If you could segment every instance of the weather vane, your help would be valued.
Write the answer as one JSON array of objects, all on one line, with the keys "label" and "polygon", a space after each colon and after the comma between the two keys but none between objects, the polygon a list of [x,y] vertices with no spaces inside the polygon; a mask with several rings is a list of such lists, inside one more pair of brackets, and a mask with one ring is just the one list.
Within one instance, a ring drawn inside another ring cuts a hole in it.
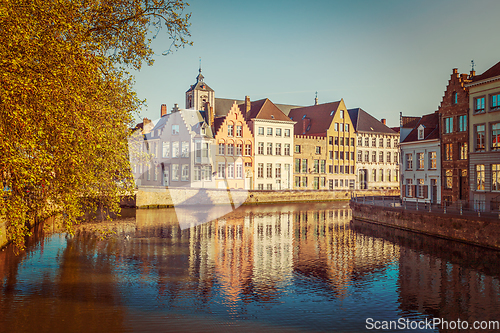
[{"label": "weather vane", "polygon": [[471,65],[472,69],[470,70],[474,71],[474,69],[475,63],[474,65],[474,60],[471,60]]}]

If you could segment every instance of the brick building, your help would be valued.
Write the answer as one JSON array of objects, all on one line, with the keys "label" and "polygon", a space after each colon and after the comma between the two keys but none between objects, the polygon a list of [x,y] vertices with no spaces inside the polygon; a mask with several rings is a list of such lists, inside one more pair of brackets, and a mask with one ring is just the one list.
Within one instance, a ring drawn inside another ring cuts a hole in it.
[{"label": "brick building", "polygon": [[469,193],[468,170],[468,121],[469,99],[468,89],[464,85],[470,82],[470,78],[468,74],[459,74],[457,69],[455,68],[452,73],[438,111],[440,115],[441,123],[441,156],[442,186],[441,193],[443,202],[455,202],[459,200],[464,202],[468,202]]}]

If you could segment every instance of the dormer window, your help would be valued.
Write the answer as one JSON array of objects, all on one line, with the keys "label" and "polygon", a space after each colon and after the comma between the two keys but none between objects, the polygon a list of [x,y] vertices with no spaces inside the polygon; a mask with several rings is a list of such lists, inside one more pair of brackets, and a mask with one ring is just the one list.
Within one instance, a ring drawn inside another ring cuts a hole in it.
[{"label": "dormer window", "polygon": [[424,131],[425,127],[422,125],[421,124],[418,128],[418,140],[423,140],[424,138]]}]

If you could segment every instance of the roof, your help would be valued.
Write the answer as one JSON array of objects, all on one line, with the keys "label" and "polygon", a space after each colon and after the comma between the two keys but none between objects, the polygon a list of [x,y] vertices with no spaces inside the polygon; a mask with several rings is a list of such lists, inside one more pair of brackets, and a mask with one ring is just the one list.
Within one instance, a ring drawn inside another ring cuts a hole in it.
[{"label": "roof", "polygon": [[[251,102],[250,109],[247,119],[264,119],[269,120],[288,121],[292,120],[284,114],[276,105],[266,98],[261,100]],[[244,110],[245,106],[244,104],[240,104],[239,107],[242,113],[245,114]]]},{"label": "roof", "polygon": [[499,62],[493,66],[486,71],[482,74],[477,76],[475,76],[472,78],[472,82],[476,82],[479,81],[493,77],[498,76],[500,76],[500,62]]},{"label": "roof", "polygon": [[[290,119],[296,122],[294,129],[294,134],[315,135],[319,135],[324,136],[329,128],[333,119],[335,113],[340,105],[340,101],[328,103],[315,105],[307,107],[292,109],[289,114]],[[304,131],[302,121],[301,120],[305,118],[311,119],[307,127],[309,130]]]},{"label": "roof", "polygon": [[421,117],[407,116],[402,116],[401,119],[402,128],[414,128],[419,121],[420,121]]},{"label": "roof", "polygon": [[348,112],[355,131],[367,132],[374,133],[378,133],[397,134],[393,130],[360,108],[353,109],[349,109]]},{"label": "roof", "polygon": [[218,130],[223,123],[226,118],[226,116],[222,116],[214,119],[214,133],[217,133],[218,131]]},{"label": "roof", "polygon": [[[235,101],[238,105],[243,104],[244,104],[244,100],[233,99],[221,98],[215,98],[215,108],[216,116],[222,116],[227,115],[228,112],[232,106]],[[273,103],[279,109],[280,109],[287,117],[291,109],[303,107],[302,106],[283,104],[279,104]]]},{"label": "roof", "polygon": [[199,90],[212,91],[213,93],[213,89],[212,89],[204,82],[204,78],[202,74],[201,73],[201,68],[199,71],[199,74],[196,79],[197,79],[196,83],[190,87],[191,88],[187,90],[187,92],[195,90]]},{"label": "roof", "polygon": [[[436,111],[434,113],[422,116],[416,125],[408,135],[403,141],[403,143],[421,141],[425,140],[438,139],[439,137],[439,115]],[[424,128],[424,138],[418,141],[418,129],[422,124]]]}]

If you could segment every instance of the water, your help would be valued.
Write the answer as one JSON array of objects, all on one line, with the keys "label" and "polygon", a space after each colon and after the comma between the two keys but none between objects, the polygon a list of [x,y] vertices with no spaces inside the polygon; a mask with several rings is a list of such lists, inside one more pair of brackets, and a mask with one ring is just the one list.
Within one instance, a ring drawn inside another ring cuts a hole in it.
[{"label": "water", "polygon": [[[346,203],[323,203],[241,207],[220,219],[181,231],[173,209],[137,210],[134,217],[111,223],[85,226],[73,237],[58,233],[41,233],[32,239],[25,253],[15,256],[10,247],[0,253],[0,332],[7,332],[248,332],[315,332],[319,331],[352,332],[367,331],[367,323],[390,321],[415,325],[436,318],[449,321],[479,321],[500,320],[499,252],[355,221]],[[97,236],[107,228],[117,232],[103,241]],[[427,327],[419,332],[451,331]],[[414,331],[409,329],[392,329],[397,332]]]}]

